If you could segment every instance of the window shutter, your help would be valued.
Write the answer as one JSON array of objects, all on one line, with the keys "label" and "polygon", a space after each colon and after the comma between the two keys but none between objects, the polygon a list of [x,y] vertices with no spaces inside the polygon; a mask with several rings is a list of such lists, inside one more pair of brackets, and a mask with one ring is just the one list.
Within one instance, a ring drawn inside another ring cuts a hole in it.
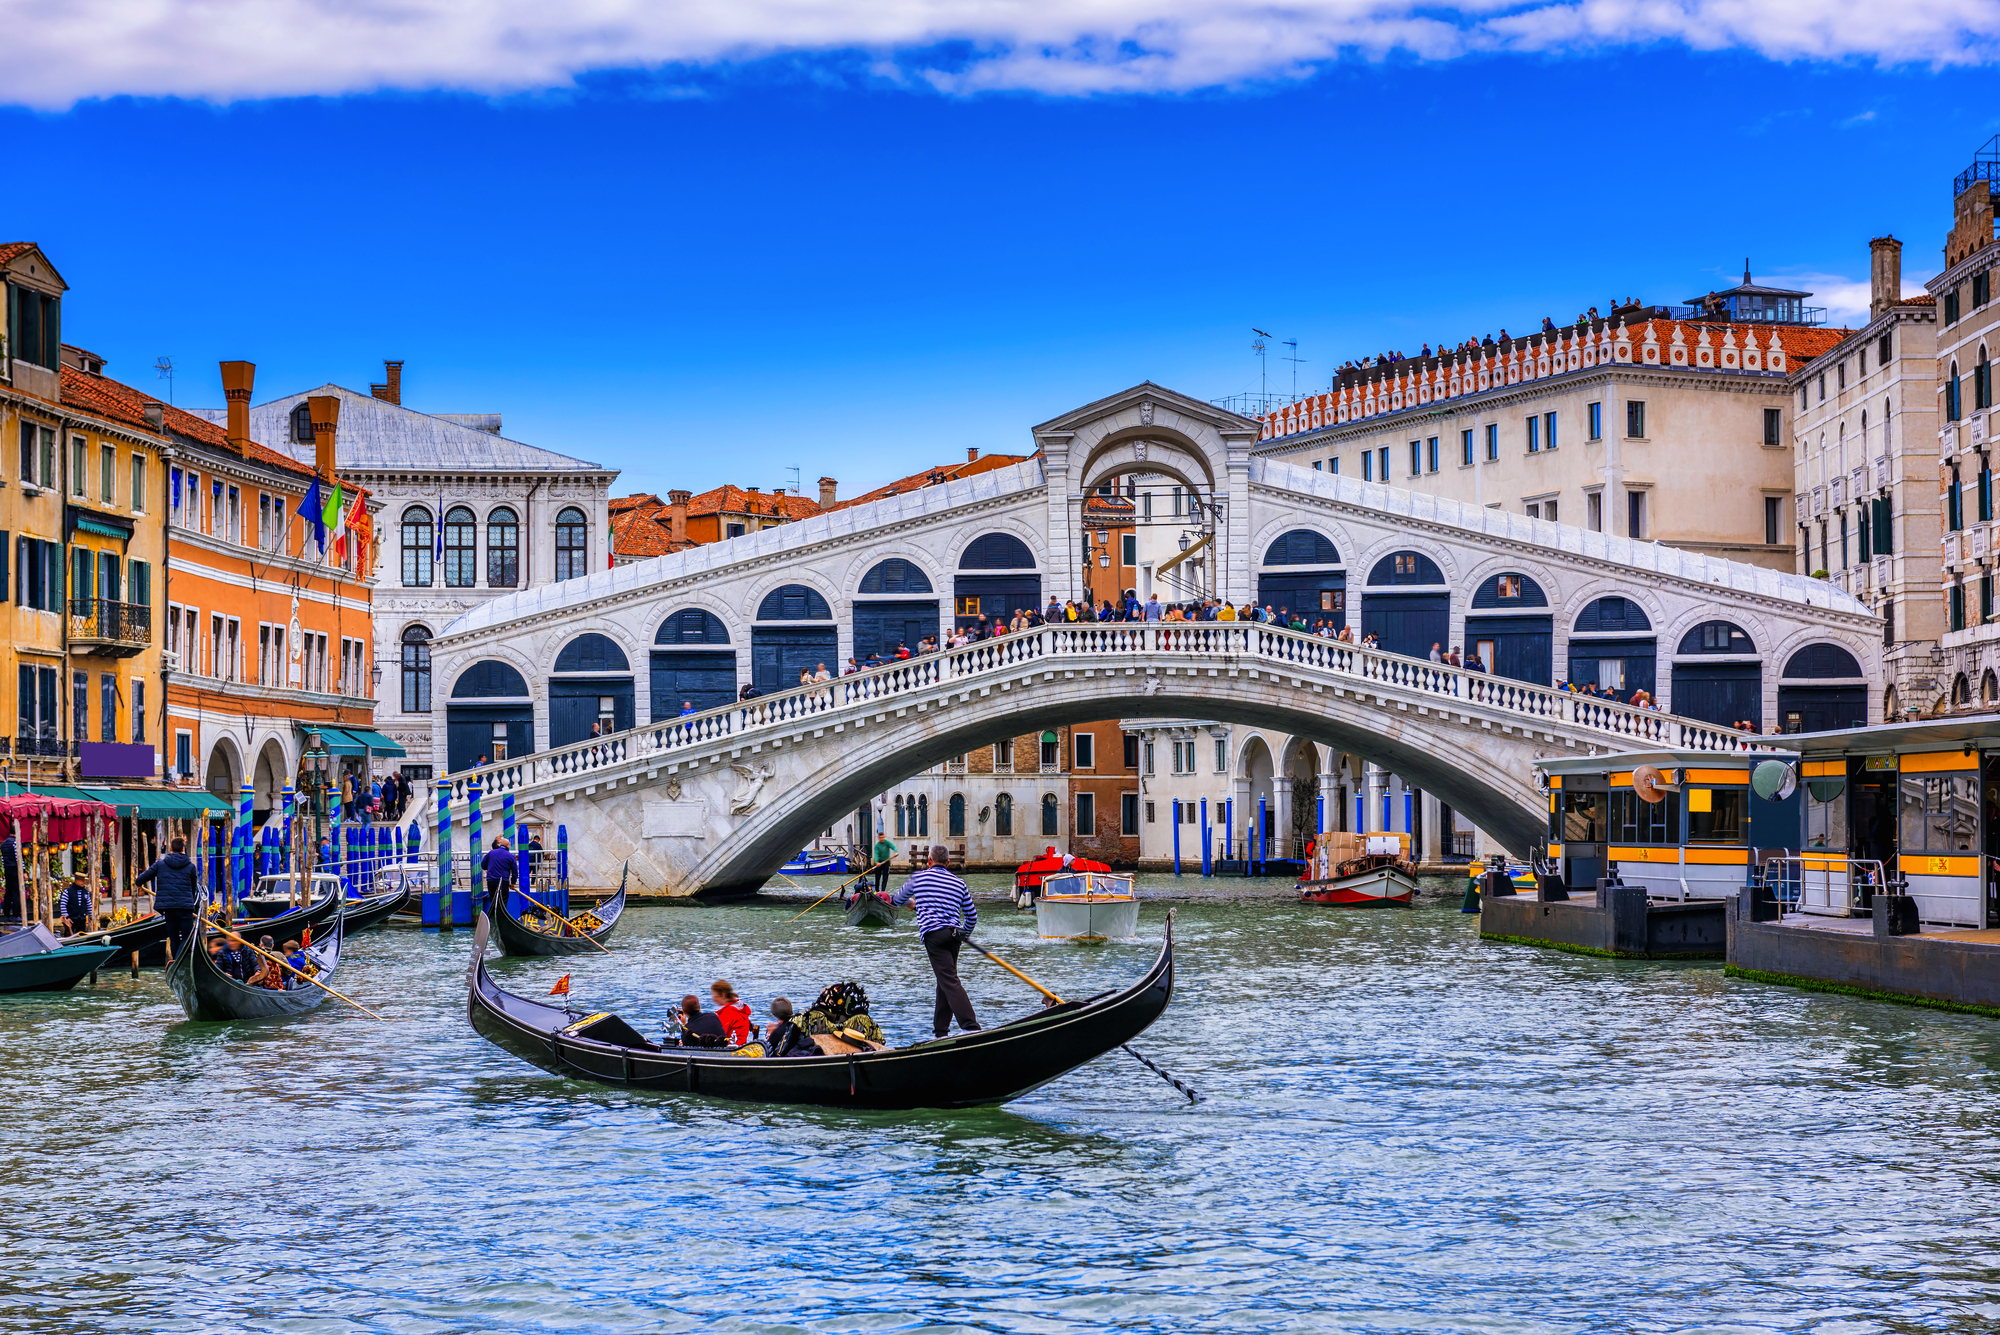
[{"label": "window shutter", "polygon": [[0,530],[0,602],[8,601],[10,585],[8,565],[11,543],[10,534],[5,530]]}]

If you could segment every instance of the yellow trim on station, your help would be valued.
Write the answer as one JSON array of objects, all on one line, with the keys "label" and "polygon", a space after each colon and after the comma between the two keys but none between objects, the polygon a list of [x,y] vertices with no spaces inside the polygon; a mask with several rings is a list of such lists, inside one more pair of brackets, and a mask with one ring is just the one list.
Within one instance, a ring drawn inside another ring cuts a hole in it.
[{"label": "yellow trim on station", "polygon": [[1900,757],[1902,773],[1928,773],[1977,770],[1981,764],[1979,754],[1966,755],[1960,749],[1948,752],[1906,753]]},{"label": "yellow trim on station", "polygon": [[1560,789],[1563,785],[1563,776],[1559,775],[1549,775],[1550,785],[1552,789]]},{"label": "yellow trim on station", "polygon": [[1561,858],[1564,854],[1564,846],[1559,843],[1553,843],[1548,846],[1548,857],[1552,859]]},{"label": "yellow trim on station", "polygon": [[1846,869],[1851,861],[1846,854],[1818,854],[1807,852],[1800,855],[1801,868],[1814,871],[1838,871]]},{"label": "yellow trim on station", "polygon": [[1975,855],[1962,855],[1900,854],[1898,861],[1900,870],[1906,875],[1915,874],[1975,878],[1979,875],[1979,857]]},{"label": "yellow trim on station", "polygon": [[1710,848],[1686,848],[1684,860],[1679,846],[1641,847],[1613,846],[1608,849],[1607,856],[1612,861],[1657,864],[1719,865],[1748,866],[1748,849]]},{"label": "yellow trim on station", "polygon": [[1608,775],[1608,783],[1610,787],[1630,787],[1632,783],[1632,772],[1626,772],[1615,772]]},{"label": "yellow trim on station", "polygon": [[1836,776],[1845,777],[1847,770],[1846,760],[1831,760],[1829,761],[1805,761],[1802,766],[1804,778]]},{"label": "yellow trim on station", "polygon": [[1686,784],[1702,784],[1732,786],[1746,786],[1749,781],[1749,772],[1745,770],[1705,769],[1685,769],[1682,782]]}]

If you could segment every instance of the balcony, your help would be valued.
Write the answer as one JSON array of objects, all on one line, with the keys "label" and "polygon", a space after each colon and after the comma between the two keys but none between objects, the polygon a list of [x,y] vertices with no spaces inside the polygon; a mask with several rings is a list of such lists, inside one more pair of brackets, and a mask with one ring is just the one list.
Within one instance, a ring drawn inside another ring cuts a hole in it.
[{"label": "balcony", "polygon": [[69,609],[69,636],[72,646],[81,652],[117,657],[131,656],[144,651],[151,643],[151,610],[149,606],[95,598],[71,598]]},{"label": "balcony", "polygon": [[17,757],[32,758],[40,757],[55,758],[69,757],[77,753],[76,745],[54,736],[19,736],[12,740],[12,754]]},{"label": "balcony", "polygon": [[1954,567],[1963,563],[1961,534],[1957,532],[1947,532],[1942,541],[1942,560],[1947,567]]}]

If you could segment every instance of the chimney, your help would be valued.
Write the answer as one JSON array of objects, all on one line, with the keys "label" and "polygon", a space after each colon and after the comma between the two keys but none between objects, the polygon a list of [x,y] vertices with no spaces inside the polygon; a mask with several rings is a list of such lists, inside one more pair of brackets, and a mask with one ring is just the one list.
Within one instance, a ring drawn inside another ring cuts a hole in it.
[{"label": "chimney", "polygon": [[834,506],[836,499],[837,480],[831,477],[823,477],[818,480],[819,490],[819,504],[822,510],[829,510]]},{"label": "chimney", "polygon": [[668,515],[670,526],[670,540],[677,547],[686,544],[686,533],[687,511],[691,496],[691,492],[687,490],[671,490],[668,496]]},{"label": "chimney", "polygon": [[968,447],[967,453],[968,455],[968,463],[976,461],[978,457],[979,451],[975,448]]},{"label": "chimney", "polygon": [[1902,244],[1889,234],[1870,240],[1871,264],[1871,289],[1870,312],[1871,318],[1880,316],[1901,299],[1901,255]]},{"label": "chimney", "polygon": [[371,384],[370,388],[373,398],[401,406],[401,381],[404,362],[400,360],[384,360],[386,384]]},{"label": "chimney", "polygon": [[336,465],[336,433],[340,404],[337,396],[310,396],[307,400],[316,448],[315,468],[322,481],[330,483],[333,479]]},{"label": "chimney", "polygon": [[760,494],[760,488],[756,485],[750,485],[745,489],[749,495],[756,495]]},{"label": "chimney", "polygon": [[248,417],[254,377],[255,364],[245,361],[224,361],[220,365],[227,407],[226,438],[231,447],[239,449],[249,440]]},{"label": "chimney", "polygon": [[155,400],[144,403],[143,409],[148,428],[157,433],[163,433],[165,429],[164,424],[164,417],[165,405]]}]

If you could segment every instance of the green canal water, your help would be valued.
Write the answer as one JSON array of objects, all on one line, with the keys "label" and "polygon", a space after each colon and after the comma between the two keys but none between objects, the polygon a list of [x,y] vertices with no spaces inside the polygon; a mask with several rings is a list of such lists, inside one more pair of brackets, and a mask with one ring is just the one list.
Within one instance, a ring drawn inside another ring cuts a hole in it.
[{"label": "green canal water", "polygon": [[[2000,1023],[1732,981],[1717,966],[1613,962],[1481,942],[1452,897],[1407,912],[1307,909],[1271,896],[1178,904],[1179,987],[1171,1009],[1138,1048],[1209,1096],[1195,1108],[1124,1054],[1113,1054],[1001,1110],[880,1114],[712,1104],[597,1088],[547,1076],[485,1044],[463,1017],[467,935],[382,930],[351,942],[338,983],[388,1017],[382,1024],[334,1004],[296,1021],[229,1026],[186,1022],[156,972],[55,996],[0,997],[1,1331],[538,1332],[1217,1332],[1990,1331],[2000,1327]],[[579,1004],[617,1009],[651,1033],[673,998],[725,975],[758,1004],[851,976],[865,981],[892,1040],[924,1036],[929,978],[909,931],[851,932],[827,909],[792,923],[798,903],[705,909],[634,908],[609,955],[500,964],[506,985],[536,995],[570,971]],[[988,905],[986,940],[1059,991],[1087,993],[1138,973],[1155,950],[1168,904],[1146,906],[1143,942],[1095,949],[1037,943],[1029,916]],[[969,956],[965,974],[983,1018],[1033,1010],[1023,985]]]}]

